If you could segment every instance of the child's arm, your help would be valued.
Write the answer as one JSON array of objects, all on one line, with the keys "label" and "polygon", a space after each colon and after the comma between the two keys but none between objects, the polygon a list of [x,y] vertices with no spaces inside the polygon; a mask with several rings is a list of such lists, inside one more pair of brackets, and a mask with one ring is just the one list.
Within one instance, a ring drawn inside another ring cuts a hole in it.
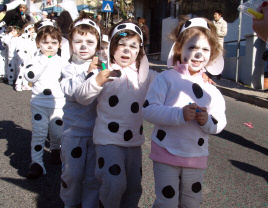
[{"label": "child's arm", "polygon": [[[77,88],[75,91],[75,97],[77,101],[78,102],[83,105],[87,105],[91,104],[101,91],[102,91],[103,87],[104,84],[109,81],[111,81],[113,80],[108,77],[115,76],[116,76],[116,73],[109,70],[110,69],[104,69],[106,70],[102,70],[97,74],[95,74],[95,73],[83,83],[79,86]],[[92,72],[89,73],[89,74],[90,75]]]},{"label": "child's arm", "polygon": [[182,108],[170,106],[165,104],[166,98],[167,93],[168,95],[168,85],[163,78],[162,78],[159,74],[151,84],[147,93],[143,107],[143,116],[145,120],[152,123],[162,125],[167,125],[174,126],[178,125],[185,124],[185,122]]},{"label": "child's arm", "polygon": [[63,92],[64,92],[66,99],[70,100],[71,101],[76,101],[75,94],[74,96],[75,91],[77,88],[79,86],[89,78],[95,73],[96,74],[98,73],[98,69],[90,69],[87,71],[83,71],[82,73],[78,74],[76,69],[75,68],[72,64],[68,64],[70,65],[65,66],[62,71],[62,76],[61,87]]},{"label": "child's arm", "polygon": [[26,80],[33,83],[37,81],[45,70],[48,64],[48,57],[47,57],[43,55],[41,56],[37,56],[29,60],[25,66],[25,71],[24,76]]}]

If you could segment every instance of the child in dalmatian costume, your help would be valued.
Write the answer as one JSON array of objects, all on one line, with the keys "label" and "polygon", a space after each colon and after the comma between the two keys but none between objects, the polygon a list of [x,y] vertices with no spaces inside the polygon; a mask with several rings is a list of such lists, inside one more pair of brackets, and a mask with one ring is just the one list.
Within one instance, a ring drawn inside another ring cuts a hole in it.
[{"label": "child in dalmatian costume", "polygon": [[3,21],[1,22],[0,23],[0,39],[1,43],[0,44],[1,44],[0,53],[0,78],[3,82],[5,78],[6,80],[7,78],[6,68],[7,56],[7,50],[8,52],[6,44],[3,41],[4,36],[5,38],[6,33],[6,29],[7,27],[5,22]]},{"label": "child in dalmatian costume", "polygon": [[15,52],[15,47],[17,43],[18,38],[20,35],[20,29],[16,26],[9,26],[7,29],[6,35],[3,38],[3,43],[6,45],[7,49],[7,64],[6,68],[7,72],[8,84],[13,86],[14,82],[15,79],[18,74],[18,68],[17,64],[16,59],[14,56]]},{"label": "child in dalmatian costume", "polygon": [[95,144],[94,144],[92,139],[96,116],[96,109],[97,101],[93,101],[90,105],[82,105],[76,101],[74,94],[76,88],[88,79],[92,74],[91,70],[97,68],[98,58],[94,56],[100,47],[100,39],[101,35],[99,26],[95,22],[88,18],[86,14],[82,13],[80,17],[73,22],[70,28],[69,38],[73,53],[71,63],[62,70],[62,77],[61,86],[66,98],[66,103],[63,109],[64,113],[63,120],[63,135],[61,147],[62,170],[61,181],[61,187],[60,196],[64,203],[66,208],[77,207],[80,203],[82,207],[93,208],[98,207],[100,185],[94,174],[96,162]]},{"label": "child in dalmatian costume", "polygon": [[92,76],[76,89],[75,94],[77,101],[84,105],[87,105],[97,100],[97,116],[93,133],[93,141],[96,145],[97,165],[94,173],[101,183],[99,202],[99,207],[112,208],[126,207],[131,208],[137,208],[138,203],[142,192],[141,182],[142,174],[142,158],[141,145],[145,142],[143,131],[142,105],[150,82],[155,77],[157,73],[149,69],[148,61],[144,51],[143,42],[143,35],[138,25],[131,22],[124,22],[114,26],[111,30],[109,47],[110,59],[109,69],[105,69],[101,70],[97,69],[92,71]]},{"label": "child in dalmatian costume", "polygon": [[24,77],[24,65],[29,59],[33,58],[37,50],[37,49],[35,41],[36,34],[35,32],[34,25],[30,23],[27,23],[22,30],[23,32],[20,37],[19,36],[15,46],[14,55],[15,53],[14,58],[15,59],[17,63],[15,64],[19,67],[18,73],[19,71],[15,84],[15,90],[18,91],[27,90],[31,90],[31,86],[30,88],[29,83]]},{"label": "child in dalmatian costume", "polygon": [[221,53],[215,26],[209,21],[203,18],[195,18],[187,21],[181,21],[178,26],[174,31],[173,35],[175,42],[171,50],[168,61],[168,67],[174,64],[174,68],[161,73],[153,82],[149,88],[143,108],[143,115],[146,120],[155,124],[152,135],[151,150],[150,158],[153,160],[154,170],[156,199],[153,206],[155,208],[184,208],[188,207],[195,208],[199,208],[202,200],[202,189],[204,170],[207,166],[208,154],[208,139],[210,134],[215,134],[219,133],[223,130],[227,123],[225,113],[225,101],[219,90],[214,86],[203,81],[202,74],[205,70],[205,67],[214,74],[222,71],[223,65],[217,63],[213,63],[214,67],[208,66],[214,60],[222,60],[217,58]]},{"label": "child in dalmatian costume", "polygon": [[62,38],[60,31],[54,23],[50,21],[42,21],[38,27],[36,41],[37,47],[41,49],[38,55],[28,61],[25,65],[25,79],[34,84],[33,85],[31,102],[32,124],[32,130],[31,153],[32,161],[27,177],[29,179],[35,179],[46,172],[43,161],[44,144],[49,131],[50,139],[51,162],[55,164],[60,163],[60,147],[62,135],[62,121],[63,111],[62,109],[65,104],[65,98],[60,85],[61,77],[61,69],[68,64],[64,59],[58,56],[57,53]]}]

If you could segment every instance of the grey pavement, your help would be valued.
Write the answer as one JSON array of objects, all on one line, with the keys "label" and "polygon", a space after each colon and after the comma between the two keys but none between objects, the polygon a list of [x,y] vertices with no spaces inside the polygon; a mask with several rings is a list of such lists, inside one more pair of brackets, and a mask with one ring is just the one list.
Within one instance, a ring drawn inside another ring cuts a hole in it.
[{"label": "grey pavement", "polygon": [[[229,79],[221,78],[220,80],[213,78],[212,78],[215,83],[215,84],[222,94],[236,99],[240,101],[246,102],[255,105],[266,108],[268,108],[268,90],[260,90],[251,88],[242,84]],[[159,61],[152,59],[149,58],[149,62],[150,68],[159,72],[163,71],[168,69],[165,62]]]}]

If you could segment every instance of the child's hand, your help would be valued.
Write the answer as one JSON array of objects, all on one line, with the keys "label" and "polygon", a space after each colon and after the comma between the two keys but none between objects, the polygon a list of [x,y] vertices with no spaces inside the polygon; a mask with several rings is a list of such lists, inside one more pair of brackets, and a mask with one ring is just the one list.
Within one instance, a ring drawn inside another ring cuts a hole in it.
[{"label": "child's hand", "polygon": [[99,68],[100,68],[101,64],[101,62],[98,57],[99,56],[94,56],[90,65],[87,73],[89,73],[93,70]]},{"label": "child's hand", "polygon": [[199,124],[201,126],[205,125],[207,123],[208,119],[208,115],[206,107],[198,107],[197,110],[198,108],[198,112],[196,114],[195,118]]},{"label": "child's hand", "polygon": [[97,76],[96,77],[96,81],[98,86],[102,87],[104,83],[111,81],[112,81],[114,80],[109,78],[111,77],[115,77],[116,75],[116,73],[112,71],[108,70],[110,69],[104,69],[106,70],[101,70]]},{"label": "child's hand", "polygon": [[209,82],[209,84],[214,84],[215,86],[215,82],[207,76],[208,75],[204,73],[202,74],[203,80],[205,83]]},{"label": "child's hand", "polygon": [[194,119],[195,119],[196,115],[196,108],[198,107],[196,103],[192,103],[192,104],[187,105],[183,107],[183,112],[184,120],[186,121],[190,121]]}]

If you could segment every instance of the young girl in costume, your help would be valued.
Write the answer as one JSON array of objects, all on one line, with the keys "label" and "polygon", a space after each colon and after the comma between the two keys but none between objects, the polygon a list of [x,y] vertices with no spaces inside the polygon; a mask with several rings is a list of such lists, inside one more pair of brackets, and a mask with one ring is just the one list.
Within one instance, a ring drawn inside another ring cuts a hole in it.
[{"label": "young girl in costume", "polygon": [[106,64],[106,67],[108,67],[108,53],[109,39],[108,35],[104,34],[102,34],[102,39],[100,49],[100,55],[99,57],[100,61],[101,61]]},{"label": "young girl in costume", "polygon": [[199,208],[202,200],[202,189],[204,170],[207,166],[208,154],[208,139],[210,134],[216,134],[221,132],[226,125],[225,106],[224,98],[216,87],[203,81],[202,74],[207,66],[211,73],[214,67],[208,67],[213,60],[221,54],[221,48],[219,44],[215,26],[209,21],[203,18],[195,18],[185,21],[181,21],[178,26],[174,31],[173,35],[175,42],[171,50],[169,58],[168,65],[174,64],[174,68],[161,73],[152,83],[148,91],[143,108],[143,115],[146,120],[155,124],[152,135],[151,150],[150,158],[153,160],[154,167],[155,187],[156,199],[153,206],[155,208],[178,208],[190,207]]},{"label": "young girl in costume", "polygon": [[87,80],[92,74],[92,69],[97,68],[98,58],[94,57],[100,46],[100,29],[98,25],[86,16],[86,14],[82,13],[79,18],[72,23],[69,34],[69,40],[73,53],[71,63],[62,70],[62,74],[63,78],[61,82],[61,86],[66,98],[66,103],[63,109],[64,113],[63,120],[63,134],[61,150],[62,167],[61,184],[61,190],[60,195],[66,207],[75,207],[80,204],[84,207],[90,208],[94,208],[98,207],[99,193],[100,185],[94,175],[96,161],[95,146],[92,139],[93,132],[96,116],[96,100],[89,105],[85,106],[77,102],[74,96],[74,93],[77,87]]},{"label": "young girl in costume", "polygon": [[15,90],[18,91],[27,90],[31,90],[31,86],[30,88],[29,83],[24,77],[24,65],[29,59],[33,58],[37,50],[35,39],[36,35],[35,31],[34,24],[30,23],[26,23],[23,28],[21,36],[19,36],[14,49],[14,58],[17,63],[16,64],[18,67],[18,75],[15,84]]},{"label": "young girl in costume", "polygon": [[124,22],[112,27],[110,34],[110,60],[109,69],[99,70],[92,70],[93,75],[77,88],[75,94],[77,101],[84,105],[88,105],[97,99],[97,116],[93,133],[93,141],[96,145],[97,164],[95,171],[96,176],[101,183],[99,202],[99,207],[112,208],[126,207],[131,208],[136,208],[142,193],[141,181],[142,175],[142,158],[141,145],[145,142],[143,131],[142,105],[151,79],[154,77],[154,73],[150,72],[148,62],[144,52],[143,41],[144,43],[143,35],[138,25],[130,22]]},{"label": "young girl in costume", "polygon": [[15,50],[15,46],[17,42],[19,36],[21,35],[20,28],[16,26],[9,26],[6,31],[7,33],[3,39],[3,43],[5,43],[7,47],[7,62],[8,64],[6,68],[7,68],[7,72],[8,84],[12,86],[14,85],[14,81],[15,81],[18,74],[18,68],[16,60],[14,58]]},{"label": "young girl in costume", "polygon": [[46,172],[43,161],[44,144],[49,130],[50,139],[51,161],[52,163],[56,164],[60,163],[60,147],[62,135],[62,121],[63,111],[62,109],[65,103],[65,98],[60,85],[61,77],[61,69],[69,62],[65,62],[63,58],[59,57],[57,54],[60,44],[62,38],[61,33],[57,26],[51,21],[45,21],[37,23],[37,32],[36,43],[38,48],[40,48],[39,54],[33,58],[29,60],[27,64],[25,64],[25,78],[33,84],[31,102],[32,124],[32,131],[31,152],[32,162],[27,177],[29,179],[35,179]]}]

